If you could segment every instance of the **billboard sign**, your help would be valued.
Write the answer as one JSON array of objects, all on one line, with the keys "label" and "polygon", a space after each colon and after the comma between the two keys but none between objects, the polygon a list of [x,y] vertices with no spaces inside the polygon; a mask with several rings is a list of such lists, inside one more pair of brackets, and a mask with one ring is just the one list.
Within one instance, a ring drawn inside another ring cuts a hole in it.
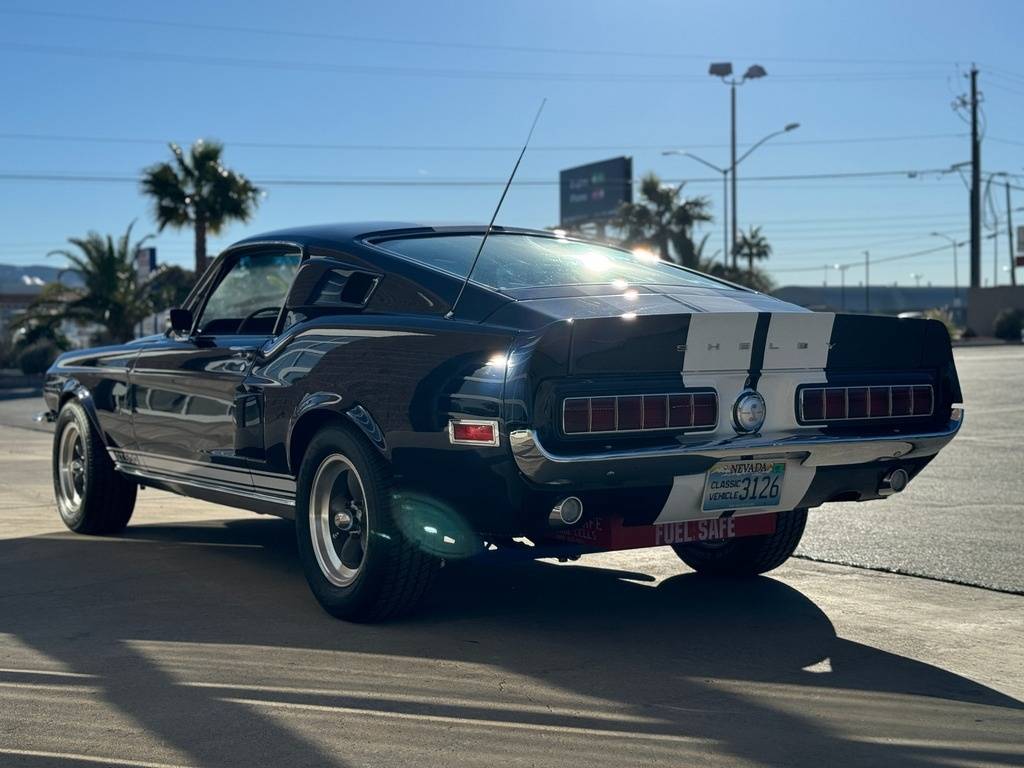
[{"label": "billboard sign", "polygon": [[564,227],[589,222],[605,221],[616,215],[621,204],[632,201],[632,157],[620,157],[563,170],[560,173],[560,222]]}]

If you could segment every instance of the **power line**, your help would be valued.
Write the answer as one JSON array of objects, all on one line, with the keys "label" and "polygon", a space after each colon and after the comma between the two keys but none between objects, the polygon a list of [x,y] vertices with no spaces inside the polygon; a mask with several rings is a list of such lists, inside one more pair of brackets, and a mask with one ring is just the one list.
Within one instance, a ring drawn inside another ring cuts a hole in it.
[{"label": "power line", "polygon": [[[118,23],[215,32],[231,32],[293,38],[435,48],[538,54],[597,56],[606,57],[611,56],[650,59],[709,60],[723,58],[723,55],[629,50],[531,46],[488,43],[472,43],[461,41],[446,41],[305,31],[251,26],[228,25],[175,20],[117,16],[85,13],[27,9],[0,9],[0,13],[16,15],[108,23]],[[764,61],[803,63],[817,63],[908,65],[934,64],[947,67],[950,61],[938,59],[865,59],[835,58],[805,58],[762,56],[747,57]]]},{"label": "power line", "polygon": [[[126,50],[26,43],[0,40],[0,48],[7,52],[68,56],[82,58],[137,61],[149,63],[198,64],[210,66],[253,68],[292,71],[344,73],[363,76],[375,76],[463,79],[622,83],[713,83],[707,75],[687,75],[675,73],[644,73],[484,70],[348,64],[165,52]],[[901,72],[882,71],[856,73],[840,72],[787,75],[773,75],[768,82],[870,82],[931,79],[942,75],[938,72]]]},{"label": "power line", "polygon": [[[353,143],[280,142],[242,140],[224,141],[232,147],[267,149],[363,151],[428,151],[455,152],[482,151],[511,152],[519,148],[513,145],[374,144]],[[152,137],[124,137],[16,132],[2,132],[0,139],[7,140],[153,145],[165,146],[169,140]],[[966,137],[967,133],[948,133],[870,137],[845,137],[830,139],[794,140],[776,142],[776,147],[791,146],[830,145],[958,139]],[[530,151],[580,151],[661,150],[679,143],[677,140],[657,144],[538,145]],[[693,149],[716,149],[729,147],[724,143],[686,143],[687,147]]]},{"label": "power line", "polygon": [[[949,250],[949,244],[883,258],[874,258],[870,261],[872,265],[913,258]],[[769,270],[774,273],[788,273],[820,271],[825,267],[838,268],[849,268],[862,266],[864,262],[858,261],[839,264],[820,264],[815,266],[801,267],[787,267]]]},{"label": "power line", "polygon": [[[389,178],[318,179],[314,178],[254,178],[255,183],[266,186],[351,187],[486,187],[504,185],[504,179],[456,179],[400,178]],[[744,182],[764,182],[905,177],[909,179],[932,174],[944,174],[947,169],[917,169],[835,172],[781,175],[745,176]],[[141,177],[134,175],[97,174],[60,172],[39,173],[35,172],[0,172],[0,180],[13,181],[41,181],[107,183],[138,183]],[[721,178],[701,177],[685,178],[668,178],[661,180],[667,184],[694,183],[721,183]],[[524,179],[516,181],[516,186],[558,186],[558,179]],[[639,184],[641,180],[634,180],[634,184]]]}]

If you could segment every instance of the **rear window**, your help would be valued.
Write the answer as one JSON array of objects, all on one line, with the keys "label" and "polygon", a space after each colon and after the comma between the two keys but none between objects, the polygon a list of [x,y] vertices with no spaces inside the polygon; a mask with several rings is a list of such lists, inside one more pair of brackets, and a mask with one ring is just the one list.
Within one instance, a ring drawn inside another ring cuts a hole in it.
[{"label": "rear window", "polygon": [[[504,233],[491,233],[473,273],[473,281],[497,289],[508,289],[595,284],[610,284],[621,290],[623,283],[699,286],[723,288],[725,284],[660,260],[648,252],[634,252],[554,237]],[[480,234],[405,237],[376,241],[377,245],[413,261],[465,277],[482,239]]]}]

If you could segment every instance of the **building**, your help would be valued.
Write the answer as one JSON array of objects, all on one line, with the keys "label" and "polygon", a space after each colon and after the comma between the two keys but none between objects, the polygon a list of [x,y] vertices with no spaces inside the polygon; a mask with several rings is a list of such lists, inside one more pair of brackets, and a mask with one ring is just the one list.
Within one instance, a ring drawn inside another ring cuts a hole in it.
[{"label": "building", "polygon": [[921,312],[935,308],[950,309],[956,306],[962,309],[967,303],[967,289],[960,289],[959,303],[956,299],[956,293],[952,287],[871,286],[867,295],[863,285],[848,286],[844,289],[839,286],[786,286],[773,291],[773,295],[783,300],[815,310],[840,312],[897,315],[902,312]]}]

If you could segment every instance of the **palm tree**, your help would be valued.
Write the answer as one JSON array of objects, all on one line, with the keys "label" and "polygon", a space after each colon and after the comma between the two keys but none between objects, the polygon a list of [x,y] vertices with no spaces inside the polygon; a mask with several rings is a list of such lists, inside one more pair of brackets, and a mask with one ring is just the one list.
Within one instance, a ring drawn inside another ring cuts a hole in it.
[{"label": "palm tree", "polygon": [[649,173],[642,180],[640,188],[642,203],[623,203],[612,225],[622,231],[624,240],[628,245],[649,247],[657,251],[663,259],[694,268],[699,266],[704,243],[696,244],[693,238],[693,231],[696,225],[714,220],[709,211],[710,203],[707,197],[681,198],[684,183],[677,186],[663,184],[655,174]]},{"label": "palm tree", "polygon": [[164,269],[153,273],[140,283],[137,278],[136,261],[139,249],[153,234],[132,242],[133,221],[122,236],[116,239],[90,231],[85,238],[69,238],[68,242],[76,249],[60,249],[47,254],[66,257],[70,265],[65,271],[78,272],[82,285],[76,288],[58,282],[46,286],[38,298],[13,322],[30,334],[37,328],[54,327],[55,322],[65,320],[102,327],[98,341],[105,343],[121,343],[134,337],[137,325],[159,308],[154,302],[154,296],[166,296],[176,292],[169,286],[168,277],[177,282],[178,273],[188,274],[177,268]]},{"label": "palm tree", "polygon": [[746,257],[748,261],[748,272],[754,273],[754,262],[768,259],[772,253],[772,248],[759,227],[751,227],[747,232],[742,233],[735,247],[737,257]]},{"label": "palm tree", "polygon": [[246,222],[250,219],[259,203],[262,191],[244,176],[225,167],[221,161],[223,146],[220,142],[199,140],[193,144],[187,155],[179,146],[173,143],[169,145],[174,157],[173,162],[160,162],[143,170],[142,190],[153,199],[154,213],[160,232],[167,226],[177,229],[193,225],[195,233],[195,274],[200,276],[206,268],[206,234],[217,234],[232,221]]}]

